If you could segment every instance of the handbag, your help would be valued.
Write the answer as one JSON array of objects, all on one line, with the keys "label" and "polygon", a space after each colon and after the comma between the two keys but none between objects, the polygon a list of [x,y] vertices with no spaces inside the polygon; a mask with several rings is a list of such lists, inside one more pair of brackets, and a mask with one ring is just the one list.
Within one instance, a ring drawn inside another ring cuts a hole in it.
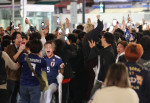
[{"label": "handbag", "polygon": [[34,74],[37,79],[39,80],[41,88],[41,92],[42,90],[43,92],[47,90],[48,89],[48,85],[47,74],[45,71],[41,71],[41,77],[38,76],[38,75],[33,68],[29,59],[28,55],[26,53],[26,60],[28,64],[29,67]]},{"label": "handbag", "polygon": [[91,91],[90,98],[92,98],[95,93],[98,89],[101,89],[102,85],[103,82],[98,80],[97,79]]},{"label": "handbag", "polygon": [[[98,66],[96,68],[95,76],[96,74],[93,87],[91,91],[90,98],[92,98],[95,93],[99,88],[100,90],[103,82],[98,80],[98,76],[100,71],[100,56],[98,56]],[[95,72],[94,68],[93,69]]]}]

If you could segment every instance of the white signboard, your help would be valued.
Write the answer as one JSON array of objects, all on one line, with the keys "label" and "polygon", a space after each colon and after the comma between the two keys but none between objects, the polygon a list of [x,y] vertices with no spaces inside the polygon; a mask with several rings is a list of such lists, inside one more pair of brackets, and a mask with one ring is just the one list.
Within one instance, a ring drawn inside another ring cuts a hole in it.
[{"label": "white signboard", "polygon": [[71,22],[72,24],[76,24],[77,22],[77,2],[71,2],[70,6],[71,6],[70,10],[71,14]]},{"label": "white signboard", "polygon": [[25,8],[26,11],[37,12],[54,12],[54,5],[26,5]]},{"label": "white signboard", "polygon": [[134,0],[94,0],[94,2],[125,2],[132,1]]}]

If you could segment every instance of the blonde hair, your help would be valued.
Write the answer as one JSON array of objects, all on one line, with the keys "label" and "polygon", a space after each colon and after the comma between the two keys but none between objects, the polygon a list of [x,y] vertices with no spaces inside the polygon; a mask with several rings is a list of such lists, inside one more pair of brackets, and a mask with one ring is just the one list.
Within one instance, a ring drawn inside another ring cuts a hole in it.
[{"label": "blonde hair", "polygon": [[51,44],[54,50],[55,50],[56,46],[54,42],[55,41],[48,41],[43,45],[46,46],[47,44]]},{"label": "blonde hair", "polygon": [[94,25],[90,23],[86,23],[88,24],[85,24],[84,28],[86,33],[87,33],[94,29]]},{"label": "blonde hair", "polygon": [[126,64],[120,63],[115,63],[117,64],[112,64],[108,70],[105,80],[106,87],[107,86],[115,86],[119,87],[126,88],[130,87],[130,84],[128,74],[128,70],[126,66],[124,65]]}]

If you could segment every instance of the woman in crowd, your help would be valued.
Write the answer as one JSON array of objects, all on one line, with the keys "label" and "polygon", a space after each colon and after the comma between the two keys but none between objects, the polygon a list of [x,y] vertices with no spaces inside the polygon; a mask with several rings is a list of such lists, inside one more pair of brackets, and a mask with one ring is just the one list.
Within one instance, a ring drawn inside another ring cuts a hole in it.
[{"label": "woman in crowd", "polygon": [[128,71],[125,65],[121,63],[116,63],[118,64],[112,64],[109,69],[107,73],[107,75],[104,83],[105,87],[104,86],[101,90],[97,90],[97,91],[94,96],[92,103],[139,103],[139,101],[138,97],[136,93],[133,89],[130,88],[130,85],[128,75]]},{"label": "woman in crowd", "polygon": [[19,66],[18,64],[13,62],[6,52],[2,51],[0,51],[0,99],[2,103],[8,103],[8,93],[6,87],[6,74],[5,67],[7,67],[7,66],[13,70],[18,70]]}]

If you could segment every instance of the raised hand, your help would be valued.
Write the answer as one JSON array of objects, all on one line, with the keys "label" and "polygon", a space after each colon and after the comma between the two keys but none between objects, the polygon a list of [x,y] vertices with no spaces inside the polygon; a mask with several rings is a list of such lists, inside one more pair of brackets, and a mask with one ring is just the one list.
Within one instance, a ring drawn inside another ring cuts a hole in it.
[{"label": "raised hand", "polygon": [[100,15],[95,16],[98,17],[96,18],[100,20]]},{"label": "raised hand", "polygon": [[49,26],[49,20],[45,20],[46,27],[47,26]]},{"label": "raised hand", "polygon": [[88,19],[87,23],[91,23],[89,24],[93,23],[91,22],[91,18],[88,18]]},{"label": "raised hand", "polygon": [[62,29],[63,26],[61,20],[60,22],[60,26]]},{"label": "raised hand", "polygon": [[70,45],[70,42],[67,38],[67,44]]},{"label": "raised hand", "polygon": [[66,28],[69,28],[69,22],[70,22],[68,18],[66,18]]},{"label": "raised hand", "polygon": [[95,41],[91,40],[92,41],[88,41],[89,43],[90,48],[91,48],[95,47]]},{"label": "raised hand", "polygon": [[26,25],[27,24],[29,24],[29,21],[27,17],[25,20]]},{"label": "raised hand", "polygon": [[143,24],[145,24],[146,20],[143,18],[142,20]]},{"label": "raised hand", "polygon": [[25,49],[25,45],[23,45],[21,44],[18,51],[21,52]]},{"label": "raised hand", "polygon": [[29,21],[27,17],[25,20],[26,25],[27,24],[29,24],[30,27],[31,25]]},{"label": "raised hand", "polygon": [[20,25],[18,25],[19,29],[19,32],[21,32],[22,26]]},{"label": "raised hand", "polygon": [[62,70],[65,66],[63,62],[60,66],[61,69],[62,67]]}]

